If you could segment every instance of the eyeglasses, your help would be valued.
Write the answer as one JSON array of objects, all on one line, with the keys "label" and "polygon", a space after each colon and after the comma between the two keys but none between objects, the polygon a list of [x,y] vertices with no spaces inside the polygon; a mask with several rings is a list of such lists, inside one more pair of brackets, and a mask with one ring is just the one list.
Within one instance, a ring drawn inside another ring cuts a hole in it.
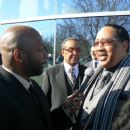
[{"label": "eyeglasses", "polygon": [[95,40],[94,45],[95,47],[99,46],[99,43],[105,46],[112,46],[114,42],[119,41],[116,39],[102,39],[100,40]]},{"label": "eyeglasses", "polygon": [[78,48],[70,48],[66,49],[68,48],[62,48],[65,50],[69,52],[69,53],[73,53],[75,50],[76,53],[80,53],[80,47],[76,47]]},{"label": "eyeglasses", "polygon": [[90,51],[90,53],[95,53],[97,51]]}]

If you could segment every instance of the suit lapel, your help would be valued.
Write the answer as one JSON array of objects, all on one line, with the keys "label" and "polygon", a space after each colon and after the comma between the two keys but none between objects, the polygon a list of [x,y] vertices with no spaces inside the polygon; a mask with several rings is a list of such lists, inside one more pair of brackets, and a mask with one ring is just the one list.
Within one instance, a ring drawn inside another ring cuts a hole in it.
[{"label": "suit lapel", "polygon": [[31,112],[31,109],[33,113],[35,111],[33,105],[32,101],[31,103],[32,98],[31,100],[28,92],[20,82],[12,75],[8,72],[6,71],[2,68],[1,69],[1,73],[2,71],[3,78],[6,84],[6,87],[8,87],[8,89],[11,89],[9,90],[13,92],[11,93],[15,95],[15,99],[13,99],[17,101],[17,100],[23,104],[25,104],[25,108],[27,106],[28,109],[28,106]]},{"label": "suit lapel", "polygon": [[48,128],[49,126],[49,129],[52,129],[51,117],[49,109],[49,105],[48,104],[45,96],[42,90],[41,90],[39,85],[32,80],[33,86],[33,88],[39,102],[40,107],[42,111],[42,117],[43,117],[45,122],[46,122]]},{"label": "suit lapel", "polygon": [[65,75],[64,68],[63,64],[60,64],[60,67],[55,71],[57,71],[56,74],[56,78],[61,89],[65,96],[66,95],[67,97],[67,92],[66,85],[67,87],[65,80]]},{"label": "suit lapel", "polygon": [[80,85],[84,77],[84,73],[86,68],[81,66],[80,64],[79,67],[79,73],[80,83]]},{"label": "suit lapel", "polygon": [[79,66],[79,73],[77,78],[75,87],[73,88],[78,89],[79,89],[80,86],[84,77],[84,72],[86,68],[84,66],[80,65]]},{"label": "suit lapel", "polygon": [[[61,88],[63,93],[67,96],[67,88],[66,90],[67,86],[67,85],[65,81],[66,81],[65,76],[64,66],[62,62],[60,65],[61,66],[57,68],[56,73],[56,78],[59,84],[60,88]],[[82,81],[84,76],[84,72],[86,68],[86,67],[81,66],[83,65],[79,65],[79,72],[76,82],[76,88],[78,88]]]},{"label": "suit lapel", "polygon": [[28,112],[28,111],[33,114],[36,118],[38,115],[36,109],[34,105],[34,103],[30,96],[28,92],[18,80],[12,75],[3,69],[2,68],[2,73],[5,85],[5,87],[7,87],[9,91],[10,96],[10,100],[11,100],[22,109]]},{"label": "suit lapel", "polygon": [[[2,70],[0,70],[3,76],[4,81],[6,84],[6,88],[7,86],[10,90],[11,91],[13,92],[11,93],[16,95],[14,100],[23,103],[21,104],[26,104],[24,105],[30,112],[31,110],[33,114],[34,112],[37,116],[37,112],[36,112],[34,107],[33,106],[33,102],[31,102],[32,100],[30,97],[29,93],[28,92],[18,80],[12,75],[6,71],[2,68],[0,68]],[[44,115],[43,114],[44,118],[45,123],[46,121],[47,126],[49,129],[50,130],[52,129],[51,126],[52,128],[51,124],[52,126],[51,122],[51,118],[48,105],[44,95],[42,91],[38,85],[36,85],[36,82],[34,86],[35,91],[40,103],[42,111]],[[39,88],[40,90],[37,89]]]}]

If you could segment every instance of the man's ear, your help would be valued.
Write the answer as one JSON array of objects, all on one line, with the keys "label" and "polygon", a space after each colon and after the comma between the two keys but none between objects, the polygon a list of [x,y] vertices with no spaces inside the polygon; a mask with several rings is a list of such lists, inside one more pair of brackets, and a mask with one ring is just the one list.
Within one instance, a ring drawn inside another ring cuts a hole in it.
[{"label": "man's ear", "polygon": [[13,56],[16,62],[18,62],[22,63],[23,61],[22,50],[16,49],[13,51]]},{"label": "man's ear", "polygon": [[64,55],[64,49],[62,49],[61,52],[62,55]]},{"label": "man's ear", "polygon": [[128,53],[129,48],[129,44],[127,40],[126,40],[122,42],[123,46],[126,50]]}]

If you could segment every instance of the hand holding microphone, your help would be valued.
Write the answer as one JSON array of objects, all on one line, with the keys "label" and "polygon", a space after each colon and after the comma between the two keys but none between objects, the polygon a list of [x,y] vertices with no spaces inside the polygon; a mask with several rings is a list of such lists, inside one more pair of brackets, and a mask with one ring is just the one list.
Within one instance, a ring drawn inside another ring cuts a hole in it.
[{"label": "hand holding microphone", "polygon": [[69,113],[78,112],[78,111],[80,108],[82,101],[84,97],[84,94],[83,93],[86,87],[86,84],[89,80],[94,72],[95,71],[91,68],[87,68],[85,71],[83,80],[79,89],[80,90],[75,90],[71,95],[67,97],[63,105],[67,112]]},{"label": "hand holding microphone", "polygon": [[71,95],[67,97],[63,105],[64,105],[64,110],[65,108],[67,112],[70,113],[75,113],[76,112],[80,109],[81,103],[83,99],[83,94],[78,92],[78,90],[75,90]]}]

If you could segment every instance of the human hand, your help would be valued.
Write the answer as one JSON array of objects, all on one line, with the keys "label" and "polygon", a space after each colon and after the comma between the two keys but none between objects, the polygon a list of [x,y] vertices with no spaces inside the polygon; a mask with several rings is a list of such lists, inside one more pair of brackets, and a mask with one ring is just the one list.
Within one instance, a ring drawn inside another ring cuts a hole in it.
[{"label": "human hand", "polygon": [[81,93],[78,92],[80,91],[76,90],[71,94],[73,95],[68,96],[65,101],[64,103],[64,107],[69,113],[73,113],[77,112],[80,108],[84,95]]}]

